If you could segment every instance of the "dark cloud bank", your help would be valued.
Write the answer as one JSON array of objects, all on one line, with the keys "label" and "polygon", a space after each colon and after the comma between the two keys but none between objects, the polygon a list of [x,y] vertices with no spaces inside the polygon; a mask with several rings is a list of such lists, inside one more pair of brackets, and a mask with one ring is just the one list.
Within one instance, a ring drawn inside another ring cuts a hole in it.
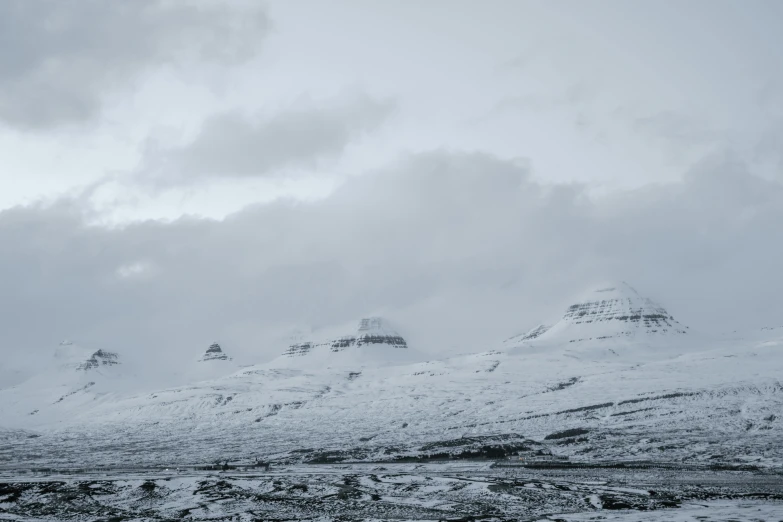
[{"label": "dark cloud bank", "polygon": [[85,345],[119,350],[129,357],[194,357],[217,338],[248,362],[268,360],[283,348],[270,339],[297,325],[319,326],[348,321],[370,313],[382,313],[398,321],[415,344],[430,352],[479,350],[559,313],[570,297],[597,279],[626,279],[644,293],[663,302],[683,322],[697,328],[725,330],[783,323],[781,260],[783,256],[783,186],[755,176],[730,158],[712,158],[688,172],[681,183],[592,198],[577,185],[542,185],[532,178],[527,166],[486,155],[440,151],[408,157],[385,170],[350,179],[327,199],[312,204],[284,201],[248,208],[221,221],[185,217],[170,223],[147,221],[112,229],[85,225],[83,205],[73,199],[46,206],[20,207],[0,212],[0,278],[6,299],[0,301],[4,352],[9,357],[42,357],[62,338],[73,338]]},{"label": "dark cloud bank", "polygon": [[231,64],[249,59],[260,50],[261,43],[269,31],[270,24],[261,3],[233,2],[231,8],[218,2],[171,2],[156,0],[135,0],[127,2],[107,2],[99,0],[5,0],[0,3],[0,122],[25,130],[39,130],[88,121],[99,115],[109,93],[127,91],[139,76],[156,67],[206,62]]}]

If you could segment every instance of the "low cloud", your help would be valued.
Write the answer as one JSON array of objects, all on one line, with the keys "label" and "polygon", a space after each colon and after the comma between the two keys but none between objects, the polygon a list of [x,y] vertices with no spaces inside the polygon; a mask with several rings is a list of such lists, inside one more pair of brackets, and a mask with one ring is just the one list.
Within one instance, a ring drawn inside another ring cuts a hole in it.
[{"label": "low cloud", "polygon": [[64,337],[92,347],[118,350],[130,357],[155,357],[156,365],[177,357],[195,357],[217,338],[247,363],[270,359],[283,349],[279,336],[298,325],[321,326],[353,320],[372,312],[396,318],[415,345],[432,353],[487,349],[507,336],[558,316],[571,297],[596,280],[623,279],[665,305],[680,320],[696,329],[724,330],[780,324],[783,313],[779,260],[783,257],[779,223],[783,222],[783,186],[748,173],[745,164],[723,157],[710,158],[688,173],[681,182],[591,199],[579,185],[544,185],[533,180],[525,163],[505,161],[489,155],[442,151],[410,156],[388,169],[351,179],[325,200],[309,203],[280,202],[248,208],[222,221],[185,218],[169,223],[148,221],[111,229],[85,225],[81,206],[65,200],[51,206],[20,207],[0,213],[0,282],[9,297],[0,304],[4,325],[3,355],[11,358],[20,352],[43,358]]},{"label": "low cloud", "polygon": [[156,67],[193,61],[231,64],[247,60],[259,52],[261,43],[269,31],[270,22],[259,4],[247,3],[229,8],[218,2],[175,2],[160,0],[136,0],[120,3],[97,0],[66,1],[54,0],[9,0],[0,2],[0,121],[14,127],[30,130],[51,128],[70,123],[80,123],[94,118],[100,111],[108,93],[127,89],[141,73]]}]

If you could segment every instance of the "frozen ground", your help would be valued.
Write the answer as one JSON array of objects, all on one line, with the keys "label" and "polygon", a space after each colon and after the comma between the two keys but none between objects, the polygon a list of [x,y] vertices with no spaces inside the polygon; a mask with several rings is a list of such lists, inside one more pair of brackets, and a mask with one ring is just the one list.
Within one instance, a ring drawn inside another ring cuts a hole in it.
[{"label": "frozen ground", "polygon": [[692,473],[649,471],[490,469],[488,463],[458,464],[400,465],[284,466],[262,473],[117,473],[112,475],[90,474],[78,476],[29,476],[0,482],[0,520],[410,520],[661,520],[750,520],[783,521],[783,475],[729,472]]},{"label": "frozen ground", "polygon": [[773,504],[756,501],[710,501],[706,502],[689,503],[674,511],[634,512],[622,511],[598,514],[594,513],[565,514],[539,519],[544,521],[581,522],[600,520],[606,522],[713,522],[780,522],[783,518],[783,512],[780,504]]}]

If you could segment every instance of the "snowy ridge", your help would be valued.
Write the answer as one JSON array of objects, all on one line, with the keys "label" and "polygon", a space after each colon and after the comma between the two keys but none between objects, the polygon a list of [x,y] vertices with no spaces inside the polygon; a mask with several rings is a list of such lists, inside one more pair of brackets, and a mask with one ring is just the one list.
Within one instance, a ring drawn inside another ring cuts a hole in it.
[{"label": "snowy ridge", "polygon": [[510,344],[518,343],[524,341],[528,341],[539,337],[548,331],[553,325],[549,325],[541,324],[526,332],[512,337],[503,342]]}]

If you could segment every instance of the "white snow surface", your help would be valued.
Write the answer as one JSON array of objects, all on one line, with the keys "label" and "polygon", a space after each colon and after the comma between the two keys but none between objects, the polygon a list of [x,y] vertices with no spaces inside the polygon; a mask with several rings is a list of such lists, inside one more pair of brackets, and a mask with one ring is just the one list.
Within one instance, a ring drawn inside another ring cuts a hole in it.
[{"label": "white snow surface", "polygon": [[[30,430],[42,435],[24,443],[43,459],[74,459],[107,462],[111,460],[197,462],[215,455],[281,454],[301,448],[339,450],[360,447],[367,458],[383,458],[392,447],[399,454],[428,442],[499,433],[517,433],[538,440],[561,430],[579,428],[588,435],[556,445],[556,452],[578,458],[626,458],[742,462],[765,466],[783,465],[783,328],[716,338],[691,334],[662,308],[624,285],[616,285],[578,302],[550,330],[528,340],[478,347],[474,354],[429,361],[397,339],[401,335],[383,319],[372,319],[300,340],[274,361],[227,372],[222,376],[164,389],[145,389],[145,379],[127,377],[121,365],[78,372],[71,369],[73,347],[61,350],[66,364],[56,364],[27,382],[0,391],[0,418],[5,429]],[[26,459],[23,448],[10,444],[0,456],[10,461]]]},{"label": "white snow surface", "polygon": [[662,510],[642,512],[634,510],[601,511],[599,516],[595,512],[558,514],[539,519],[535,522],[549,522],[553,521],[574,522],[583,522],[599,520],[607,522],[725,522],[729,521],[742,522],[770,522],[780,520],[783,515],[783,505],[777,502],[766,502],[755,500],[742,501],[734,500],[724,500],[693,503],[688,503],[675,510]]}]

